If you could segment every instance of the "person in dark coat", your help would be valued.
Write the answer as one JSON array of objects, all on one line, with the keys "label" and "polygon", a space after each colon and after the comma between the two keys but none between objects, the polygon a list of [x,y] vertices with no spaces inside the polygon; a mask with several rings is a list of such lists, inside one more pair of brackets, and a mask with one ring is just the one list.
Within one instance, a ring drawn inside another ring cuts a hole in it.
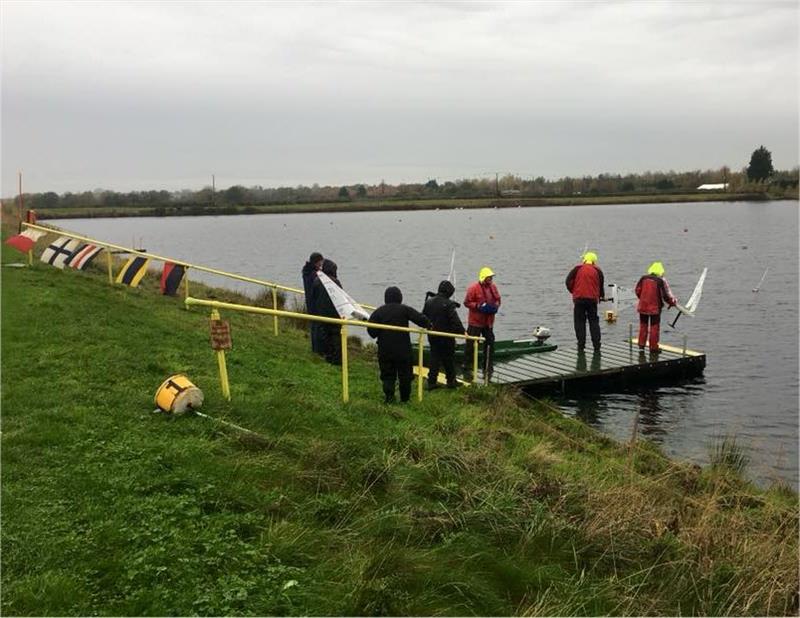
[{"label": "person in dark coat", "polygon": [[[326,361],[335,365],[341,365],[341,328],[339,324],[319,323],[321,343]],[[340,317],[321,280],[317,276],[312,284],[311,297],[312,305],[319,316],[339,319]],[[324,259],[321,270],[337,285],[341,288],[341,284],[337,277],[338,269],[336,263],[328,259]]]},{"label": "person in dark coat", "polygon": [[[450,299],[456,289],[450,281],[445,280],[440,282],[437,294],[428,293],[430,296],[426,301],[423,311],[424,315],[429,318],[432,324],[431,329],[435,331],[465,334],[465,328],[457,313],[457,309],[460,305]],[[455,338],[430,336],[430,364],[428,376],[428,391],[439,387],[437,381],[440,366],[444,368],[448,388],[455,388],[459,385],[456,380],[455,353]]]},{"label": "person in dark coat", "polygon": [[[317,252],[313,252],[303,267],[301,273],[305,295],[306,310],[309,315],[318,315],[312,299],[312,290],[314,281],[317,279],[317,272],[321,269],[324,259],[321,253]],[[324,350],[321,331],[321,323],[311,321],[310,324],[310,335],[312,351],[324,356]]]},{"label": "person in dark coat", "polygon": [[601,334],[597,309],[598,302],[605,300],[604,279],[603,271],[596,265],[598,258],[594,252],[588,252],[583,255],[582,263],[574,267],[567,276],[565,283],[568,290],[572,295],[574,307],[573,318],[578,350],[580,353],[585,349],[586,341],[586,322],[588,321],[592,343],[595,352],[599,352],[601,345]]},{"label": "person in dark coat", "polygon": [[[409,402],[411,390],[413,355],[409,333],[367,327],[367,331],[370,337],[377,338],[380,375],[386,403],[392,403],[395,398],[395,381],[399,381],[399,393],[401,402]],[[423,328],[430,328],[431,321],[412,307],[402,304],[402,294],[399,288],[393,286],[385,289],[385,303],[371,314],[368,322],[404,327],[408,327],[410,321]]]}]

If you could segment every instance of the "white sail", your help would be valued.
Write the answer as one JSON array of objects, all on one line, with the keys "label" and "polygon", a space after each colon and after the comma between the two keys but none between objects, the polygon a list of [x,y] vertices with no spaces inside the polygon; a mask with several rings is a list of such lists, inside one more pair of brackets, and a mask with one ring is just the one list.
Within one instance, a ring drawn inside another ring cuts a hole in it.
[{"label": "white sail", "polygon": [[767,268],[764,272],[758,284],[757,285],[752,291],[757,293],[760,289],[765,279],[769,269]]},{"label": "white sail", "polygon": [[637,299],[636,295],[634,290],[614,284],[609,284],[609,288],[611,289],[611,295],[612,305],[615,312],[619,313],[619,311],[625,307],[633,304]]},{"label": "white sail", "polygon": [[704,268],[694,289],[687,302],[683,305],[678,304],[676,305],[680,312],[689,316],[693,316],[701,299],[703,286],[705,281],[708,268]]},{"label": "white sail", "polygon": [[455,263],[455,248],[453,248],[451,256],[450,269],[447,280],[452,283],[454,287],[456,286]]},{"label": "white sail", "polygon": [[317,274],[339,315],[343,319],[366,320],[369,318],[370,314],[353,299],[340,287],[323,272],[318,272]]}]

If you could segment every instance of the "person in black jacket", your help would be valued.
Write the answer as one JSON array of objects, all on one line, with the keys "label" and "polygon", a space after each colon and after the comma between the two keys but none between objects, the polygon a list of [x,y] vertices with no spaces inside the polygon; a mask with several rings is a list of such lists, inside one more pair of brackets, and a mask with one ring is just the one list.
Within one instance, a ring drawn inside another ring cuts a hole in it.
[{"label": "person in black jacket", "polygon": [[[440,282],[437,294],[428,293],[429,297],[426,302],[422,313],[431,320],[432,330],[437,331],[464,334],[465,328],[456,311],[460,305],[451,299],[455,289],[451,282],[445,280]],[[446,337],[430,336],[430,364],[428,376],[428,391],[439,387],[437,381],[440,366],[444,368],[448,388],[455,388],[459,385],[456,380],[455,356],[455,339]]]},{"label": "person in black jacket", "polygon": [[[313,283],[317,278],[317,272],[321,269],[324,259],[321,253],[317,252],[313,252],[303,267],[301,273],[305,295],[306,310],[309,315],[317,315],[316,308],[313,303],[312,294]],[[324,350],[321,331],[321,323],[311,321],[310,324],[310,335],[312,351],[324,356]]]},{"label": "person in black jacket", "polygon": [[[399,381],[399,393],[401,402],[409,402],[411,390],[413,355],[409,333],[367,327],[367,331],[371,338],[377,338],[380,375],[387,404],[395,400],[395,381]],[[430,328],[431,324],[428,318],[411,307],[402,304],[402,294],[399,288],[393,286],[385,289],[385,303],[371,314],[368,322],[404,327],[408,327],[409,320],[424,328]]]},{"label": "person in black jacket", "polygon": [[[339,324],[318,323],[323,353],[327,362],[336,365],[341,365],[341,328]],[[340,319],[340,317],[321,280],[317,276],[313,283],[311,293],[311,301],[317,315],[325,317]],[[321,270],[338,286],[342,287],[337,277],[338,269],[336,263],[328,259],[324,259]]]}]

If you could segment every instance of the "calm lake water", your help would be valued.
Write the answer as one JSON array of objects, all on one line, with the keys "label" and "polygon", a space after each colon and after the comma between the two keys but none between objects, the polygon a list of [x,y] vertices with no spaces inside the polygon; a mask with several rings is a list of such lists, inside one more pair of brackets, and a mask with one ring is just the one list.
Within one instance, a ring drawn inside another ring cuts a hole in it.
[{"label": "calm lake water", "polygon": [[[432,290],[449,273],[451,253],[455,248],[457,301],[482,265],[492,266],[504,302],[495,329],[499,338],[527,337],[536,325],[549,326],[558,345],[575,346],[571,322],[571,300],[563,281],[585,246],[597,252],[608,282],[632,287],[653,260],[663,260],[673,292],[685,303],[704,266],[709,270],[697,316],[680,318],[677,331],[662,329],[663,342],[679,346],[687,334],[689,347],[708,353],[704,379],[672,386],[558,402],[566,414],[574,416],[620,439],[628,439],[635,416],[639,413],[639,431],[673,457],[706,463],[710,445],[717,436],[735,434],[751,455],[750,476],[764,485],[779,478],[798,486],[798,203],[788,201],[769,203],[705,203],[367,213],[329,213],[181,218],[92,219],[52,221],[65,229],[129,247],[134,242],[155,253],[301,288],[300,269],[310,253],[316,249],[338,262],[340,278],[346,290],[360,302],[381,305],[385,286],[400,285],[406,302],[421,308],[426,290]],[[631,305],[622,311],[616,324],[601,323],[604,339],[623,340],[638,317]],[[254,288],[195,272],[191,276],[218,285],[251,292]],[[768,267],[768,274],[758,294],[752,291]]]}]

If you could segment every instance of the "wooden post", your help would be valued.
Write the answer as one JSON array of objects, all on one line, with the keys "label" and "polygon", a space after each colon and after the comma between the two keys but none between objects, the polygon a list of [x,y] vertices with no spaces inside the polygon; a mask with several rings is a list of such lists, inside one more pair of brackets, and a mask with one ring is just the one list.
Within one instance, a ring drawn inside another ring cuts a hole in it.
[{"label": "wooden post", "polygon": [[418,352],[418,371],[417,378],[418,376],[417,393],[417,399],[421,402],[423,398],[423,377],[422,373],[423,367],[423,347],[425,335],[424,333],[419,333]]},{"label": "wooden post", "polygon": [[682,356],[686,356],[687,354],[687,345],[688,337],[685,333],[683,336],[683,343]]},{"label": "wooden post", "polygon": [[[220,378],[222,394],[229,402],[231,399],[230,388],[226,364],[226,358],[223,346],[219,346],[216,350],[216,353]],[[213,333],[213,322],[221,322],[220,314],[216,309],[212,309],[211,313],[212,331]]]},{"label": "wooden post", "polygon": [[[629,322],[629,349],[632,354],[633,351],[633,324]],[[641,342],[637,342],[640,346],[641,346]]]},{"label": "wooden post", "polygon": [[341,327],[341,339],[342,377],[342,394],[343,402],[345,403],[349,402],[349,383],[348,360],[347,338],[348,336],[347,325],[344,323]]},{"label": "wooden post", "polygon": [[31,266],[33,265],[33,252],[34,251],[30,250],[28,252],[28,265]]},{"label": "wooden post", "polygon": [[[189,298],[190,294],[189,285],[189,269],[187,266],[184,273],[184,287],[185,299]],[[189,306],[184,303],[185,309],[189,311]]]}]

